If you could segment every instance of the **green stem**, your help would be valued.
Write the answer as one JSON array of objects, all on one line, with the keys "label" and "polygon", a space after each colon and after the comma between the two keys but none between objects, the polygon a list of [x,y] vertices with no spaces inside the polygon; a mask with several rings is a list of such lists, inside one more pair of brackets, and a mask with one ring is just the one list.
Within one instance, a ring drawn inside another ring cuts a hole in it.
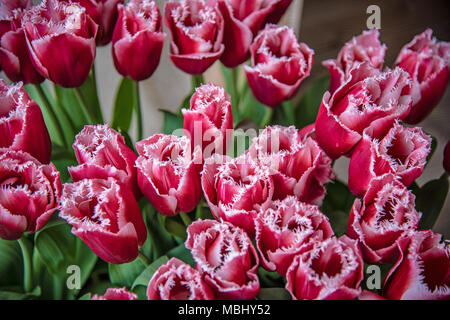
[{"label": "green stem", "polygon": [[[98,94],[98,90],[96,76],[95,65],[95,61],[92,68],[92,75],[94,88],[97,102],[98,102],[99,106],[100,106],[100,100]],[[100,108],[99,113],[100,119],[100,123],[104,123],[104,120],[101,108]]]},{"label": "green stem", "polygon": [[137,141],[138,141],[142,140],[143,134],[142,112],[141,107],[140,95],[139,86],[139,82],[132,82],[134,83],[135,93],[135,97],[136,101],[135,105],[136,109],[135,109],[137,117]]},{"label": "green stem", "polygon": [[27,240],[23,237],[17,240],[22,252],[24,267],[24,289],[25,293],[27,293],[31,292],[32,288],[32,267],[31,252],[27,244]]},{"label": "green stem", "polygon": [[230,93],[232,101],[232,110],[234,123],[238,123],[239,121],[239,106],[240,100],[238,86],[239,75],[239,71],[238,67],[231,69],[231,84]]},{"label": "green stem", "polygon": [[205,82],[204,78],[202,74],[198,75],[192,75],[191,79],[192,83],[192,93],[194,93],[196,88],[200,86],[205,83]]},{"label": "green stem", "polygon": [[42,87],[42,84],[38,84],[34,85],[39,96],[43,103],[48,115],[49,115],[51,123],[52,123],[56,130],[56,134],[58,137],[59,141],[61,141],[63,145],[67,147],[69,146],[68,142],[65,139],[61,125],[58,120],[54,110],[53,110],[52,106],[47,97]]},{"label": "green stem", "polygon": [[148,266],[150,263],[149,259],[139,250],[138,254],[138,258],[143,262],[145,266]]},{"label": "green stem", "polygon": [[98,122],[95,120],[95,116],[92,113],[87,104],[79,88],[74,88],[74,91],[76,96],[79,101],[80,105],[81,105],[86,118],[88,120],[89,124],[95,124]]},{"label": "green stem", "polygon": [[283,102],[281,106],[282,108],[289,125],[291,125],[295,123],[295,119],[294,110],[292,105],[292,101],[285,101],[287,102]]},{"label": "green stem", "polygon": [[272,118],[274,111],[274,109],[272,108],[267,107],[266,113],[262,121],[261,128],[265,128],[270,122]]},{"label": "green stem", "polygon": [[188,214],[184,212],[180,212],[180,216],[185,226],[188,227],[192,222],[192,221],[188,215]]}]

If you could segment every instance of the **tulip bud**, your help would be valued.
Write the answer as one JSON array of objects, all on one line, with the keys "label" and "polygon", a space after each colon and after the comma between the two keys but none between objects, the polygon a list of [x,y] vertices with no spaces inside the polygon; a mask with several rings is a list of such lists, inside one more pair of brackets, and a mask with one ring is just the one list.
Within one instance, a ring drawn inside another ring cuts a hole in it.
[{"label": "tulip bud", "polygon": [[131,292],[127,291],[125,287],[123,288],[108,288],[103,296],[96,295],[92,296],[91,300],[137,300],[137,295]]},{"label": "tulip bud", "polygon": [[364,135],[352,154],[349,167],[348,187],[356,195],[362,197],[366,192],[371,180],[386,173],[392,173],[398,176],[403,184],[408,187],[412,182],[422,174],[429,153],[431,149],[431,136],[427,135],[418,127],[413,128],[405,127],[396,122],[384,138],[379,141],[373,140],[368,136]]},{"label": "tulip bud", "polygon": [[100,258],[109,263],[120,264],[133,261],[138,255],[138,248],[143,245],[147,237],[147,231],[138,205],[130,190],[112,178],[106,179],[86,179],[73,183],[65,183],[61,203],[61,207],[59,216],[72,225],[72,233],[81,238]]},{"label": "tulip bud", "polygon": [[123,0],[72,0],[72,2],[78,3],[85,8],[87,13],[92,19],[99,26],[96,38],[96,42],[98,46],[102,46],[106,45],[110,42],[112,38],[112,34],[118,17],[118,9],[117,11],[118,4],[123,2]]},{"label": "tulip bud", "polygon": [[411,84],[408,73],[399,68],[381,73],[370,66],[367,61],[358,65],[350,71],[350,78],[332,94],[325,92],[317,115],[315,129],[316,140],[324,151],[333,159],[349,153],[361,139],[364,132],[373,138],[382,138],[396,121],[404,118],[410,111],[411,103],[410,88]]},{"label": "tulip bud", "polygon": [[140,198],[141,194],[137,184],[137,175],[135,165],[137,156],[126,144],[123,136],[107,125],[88,125],[75,137],[75,141],[73,147],[79,166],[68,168],[72,178],[75,182],[84,179],[91,179],[95,178],[106,179],[111,176],[132,190],[136,198]]},{"label": "tulip bud", "polygon": [[353,300],[361,293],[360,284],[363,278],[363,272],[364,264],[356,241],[349,239],[346,235],[339,238],[334,237],[323,241],[314,242],[310,245],[311,249],[300,254],[295,257],[293,262],[287,271],[286,280],[287,278],[286,289],[291,293],[293,300]]},{"label": "tulip bud", "polygon": [[287,9],[291,2],[290,0],[269,0],[265,1],[255,0],[248,0],[244,1],[238,0],[219,0],[219,7],[224,19],[225,31],[223,42],[225,46],[225,50],[221,58],[222,63],[229,68],[233,68],[241,64],[247,60],[249,56],[249,49],[254,36],[264,27],[266,23],[277,23]]},{"label": "tulip bud", "polygon": [[190,101],[190,109],[182,109],[184,120],[184,128],[190,135],[193,150],[197,144],[201,146],[203,153],[203,159],[208,158],[213,153],[226,154],[227,149],[231,142],[233,129],[233,118],[231,108],[231,101],[230,97],[223,88],[210,84],[197,88]]},{"label": "tulip bud", "polygon": [[28,10],[24,16],[22,24],[34,67],[44,77],[63,87],[69,88],[81,86],[87,79],[96,55],[96,46],[95,39],[97,32],[98,26],[88,15],[85,9],[75,3],[53,0],[43,0],[40,4]]},{"label": "tulip bud", "polygon": [[187,228],[188,237],[185,243],[186,248],[190,249],[193,257],[197,264],[197,269],[204,273],[205,282],[214,290],[217,299],[226,300],[233,299],[244,300],[253,299],[259,291],[260,287],[257,271],[259,263],[258,255],[247,234],[241,229],[226,222],[221,223],[213,220],[197,220]]},{"label": "tulip bud", "polygon": [[190,140],[186,137],[179,137],[171,135],[157,134],[146,139],[136,143],[136,148],[140,156],[136,159],[136,163],[138,178],[138,184],[143,194],[154,207],[162,214],[168,216],[176,215],[179,211],[188,212],[194,210],[200,200],[201,195],[200,174],[202,163],[200,148],[196,148],[192,154],[191,151]]},{"label": "tulip bud", "polygon": [[184,72],[191,74],[201,74],[213,64],[222,55],[224,48],[222,41],[224,34],[224,25],[223,18],[218,9],[216,0],[183,0],[181,1],[169,1],[165,3],[165,23],[172,35],[170,58],[175,65]]},{"label": "tulip bud", "polygon": [[303,43],[298,43],[297,38],[293,30],[285,26],[267,25],[265,29],[258,34],[250,48],[252,61],[251,67],[245,65],[244,68],[248,81],[250,87],[256,99],[262,103],[270,107],[277,107],[285,100],[290,99],[298,90],[301,83],[310,73],[313,63],[313,59],[314,51]]},{"label": "tulip bud", "polygon": [[32,1],[16,1],[6,0],[0,4],[0,66],[11,81],[16,82],[22,81],[26,84],[38,84],[44,81],[44,78],[37,72],[32,63],[29,51],[28,50],[24,32],[22,28],[22,18],[25,10],[32,6]]},{"label": "tulip bud", "polygon": [[114,31],[112,39],[112,50],[115,67],[122,76],[131,78],[135,81],[141,81],[150,77],[154,72],[159,64],[164,41],[166,35],[162,31],[161,18],[159,10],[154,1],[146,0],[133,0],[125,5],[118,5],[119,15]]},{"label": "tulip bud", "polygon": [[0,238],[7,240],[15,240],[20,238],[24,232],[28,232],[32,233],[38,231],[43,228],[50,218],[52,214],[58,207],[62,188],[59,173],[53,164],[42,164],[27,153],[10,149],[0,148]]},{"label": "tulip bud", "polygon": [[337,59],[330,59],[322,62],[323,65],[329,69],[330,77],[330,81],[329,90],[331,94],[344,83],[347,81],[350,76],[350,71],[360,63],[367,62],[370,67],[381,70],[383,66],[385,54],[387,48],[385,44],[381,44],[379,37],[379,32],[376,28],[368,31],[364,31],[361,35],[354,37],[348,42],[344,46],[339,53]]},{"label": "tulip bud", "polygon": [[154,274],[147,287],[147,296],[149,300],[214,300],[214,293],[210,287],[205,282],[200,272],[176,258],[171,258],[167,264],[160,266]]},{"label": "tulip bud", "polygon": [[442,235],[433,233],[431,230],[414,232],[412,235],[397,242],[398,250],[401,252],[399,258],[388,273],[384,282],[383,291],[383,297],[394,300],[446,300],[450,299],[450,283],[449,279],[450,261],[450,247],[444,243],[440,242]]},{"label": "tulip bud", "polygon": [[426,31],[418,35],[408,44],[403,47],[396,61],[396,66],[400,67],[407,71],[411,77],[413,82],[412,95],[413,99],[411,111],[405,119],[406,123],[415,124],[420,122],[432,112],[444,94],[450,78],[450,42],[439,42],[435,39],[432,39],[432,29],[427,29]]},{"label": "tulip bud", "polygon": [[8,148],[14,150],[20,150],[28,153],[43,163],[49,163],[51,154],[51,142],[40,107],[35,101],[31,100],[21,83],[14,85],[7,85],[0,79],[0,148]]},{"label": "tulip bud", "polygon": [[308,247],[308,243],[313,242],[322,241],[332,236],[333,232],[326,216],[320,212],[317,206],[305,204],[299,201],[293,196],[289,196],[283,200],[274,201],[268,209],[260,211],[256,217],[255,221],[256,229],[256,242],[257,248],[260,254],[262,265],[269,271],[277,271],[280,275],[285,276],[287,270],[295,256],[300,253]]},{"label": "tulip bud", "polygon": [[415,211],[415,196],[403,184],[399,182],[397,177],[391,174],[386,174],[382,176],[372,179],[368,189],[362,201],[356,199],[350,213],[347,231],[347,235],[351,238],[358,240],[364,259],[368,263],[389,263],[396,260],[398,253],[396,248],[398,241],[417,228],[422,213]]}]

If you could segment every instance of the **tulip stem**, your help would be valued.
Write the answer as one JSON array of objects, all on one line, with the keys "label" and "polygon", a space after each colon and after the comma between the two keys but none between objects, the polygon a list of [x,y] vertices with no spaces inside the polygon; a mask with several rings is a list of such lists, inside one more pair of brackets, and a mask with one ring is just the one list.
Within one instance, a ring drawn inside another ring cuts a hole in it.
[{"label": "tulip stem", "polygon": [[145,266],[148,266],[150,263],[150,261],[139,249],[138,254],[138,258],[143,262]]},{"label": "tulip stem", "polygon": [[286,101],[281,104],[281,106],[282,108],[285,116],[289,125],[290,125],[294,124],[295,120],[295,116],[293,107],[292,102],[293,101]]},{"label": "tulip stem", "polygon": [[194,93],[197,87],[200,87],[203,83],[204,85],[205,81],[204,78],[202,74],[198,75],[192,75],[192,79],[191,77],[192,83],[192,93]]},{"label": "tulip stem", "polygon": [[38,84],[34,85],[39,96],[47,112],[46,112],[50,119],[50,121],[55,129],[55,132],[57,136],[57,138],[62,144],[63,145],[67,147],[68,146],[64,136],[62,128],[53,109],[51,104],[48,99],[42,87],[42,84]]},{"label": "tulip stem", "polygon": [[238,87],[239,75],[239,71],[238,67],[236,67],[231,69],[231,84],[230,93],[232,101],[232,111],[234,123],[238,123],[239,121],[239,106],[240,100]]},{"label": "tulip stem", "polygon": [[185,226],[188,227],[192,222],[192,221],[188,215],[188,214],[184,212],[180,212],[180,216]]},{"label": "tulip stem", "polygon": [[84,114],[89,124],[96,124],[97,122],[93,114],[90,109],[89,109],[85,100],[79,88],[77,86],[74,90],[76,96],[79,102],[82,107]]},{"label": "tulip stem", "polygon": [[22,238],[21,238],[17,240],[22,252],[24,268],[24,289],[25,293],[27,293],[31,292],[32,288],[32,268],[31,257],[31,253],[28,242],[23,236]]},{"label": "tulip stem", "polygon": [[95,61],[92,68],[92,77],[93,85],[95,93],[95,97],[99,110],[98,109],[98,114],[100,118],[100,122],[104,124],[104,120],[102,112],[100,105],[100,102],[98,92],[97,81],[95,67]]},{"label": "tulip stem", "polygon": [[139,86],[139,82],[134,81],[135,93],[135,109],[137,117],[137,141],[138,141],[142,140],[143,134],[142,112],[141,107],[140,93]]}]

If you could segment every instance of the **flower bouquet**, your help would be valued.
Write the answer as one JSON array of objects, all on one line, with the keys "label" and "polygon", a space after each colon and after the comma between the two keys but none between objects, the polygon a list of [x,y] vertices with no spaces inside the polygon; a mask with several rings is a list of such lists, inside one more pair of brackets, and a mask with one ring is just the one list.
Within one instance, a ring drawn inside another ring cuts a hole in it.
[{"label": "flower bouquet", "polygon": [[[420,186],[416,181],[432,156],[438,141],[417,125],[432,112],[445,92],[450,76],[450,43],[434,39],[429,28],[401,49],[394,66],[384,66],[386,46],[380,42],[378,29],[367,30],[344,44],[336,59],[322,61],[330,75],[309,83],[298,100],[299,87],[312,70],[314,50],[299,40],[291,27],[276,25],[292,1],[181,0],[168,1],[160,8],[152,0],[43,0],[33,4],[31,0],[2,0],[0,7],[0,67],[6,78],[0,82],[0,299],[188,300],[313,299],[450,299],[450,250],[440,235],[431,230],[442,209],[449,188],[450,146],[446,144],[443,175]],[[151,77],[159,64],[165,41],[170,41],[169,58],[178,69],[192,76],[192,87],[176,113],[164,111],[163,132],[144,138],[139,82]],[[105,121],[98,97],[95,68],[96,48],[110,43],[115,68],[123,78],[117,90],[112,119]],[[204,80],[204,72],[216,63],[221,66],[225,87]],[[333,169],[338,158],[348,158],[348,179],[339,178]],[[129,133],[134,118],[137,134]]]}]

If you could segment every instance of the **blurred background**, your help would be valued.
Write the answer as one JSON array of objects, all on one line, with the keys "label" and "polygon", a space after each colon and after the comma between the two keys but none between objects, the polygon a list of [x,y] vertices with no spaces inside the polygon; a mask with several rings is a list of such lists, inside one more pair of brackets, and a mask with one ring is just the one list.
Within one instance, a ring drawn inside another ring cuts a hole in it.
[{"label": "blurred background", "polygon": [[[450,41],[450,1],[446,0],[387,0],[383,1],[349,0],[294,0],[280,24],[288,24],[295,30],[300,40],[315,50],[315,61],[311,76],[304,81],[297,97],[301,97],[302,91],[312,81],[329,72],[320,64],[324,60],[336,57],[341,47],[354,36],[359,35],[366,28],[366,21],[369,16],[366,12],[368,5],[378,5],[381,10],[381,22],[380,39],[388,48],[385,61],[387,66],[392,66],[401,47],[410,41],[414,36],[431,27],[439,40]],[[141,83],[141,97],[144,121],[144,136],[147,137],[162,130],[162,114],[157,109],[164,109],[176,111],[191,87],[191,77],[175,68],[168,56],[170,35],[167,36],[159,67],[151,78]],[[442,173],[443,148],[450,137],[450,89],[447,92],[432,114],[421,124],[426,132],[437,138],[438,145],[433,158],[418,181],[420,185],[429,180],[438,178]],[[99,48],[97,52],[96,67],[100,98],[106,119],[111,119],[112,108],[116,89],[121,79],[113,65],[110,45],[107,46]],[[446,204],[434,228],[436,232],[443,233],[447,239],[450,238],[450,197],[447,197]],[[205,80],[224,85],[218,62],[205,73]],[[340,159],[335,166],[338,178],[347,181],[348,159]],[[157,0],[159,8],[163,10],[165,1]],[[136,130],[132,127],[130,133]]]}]

